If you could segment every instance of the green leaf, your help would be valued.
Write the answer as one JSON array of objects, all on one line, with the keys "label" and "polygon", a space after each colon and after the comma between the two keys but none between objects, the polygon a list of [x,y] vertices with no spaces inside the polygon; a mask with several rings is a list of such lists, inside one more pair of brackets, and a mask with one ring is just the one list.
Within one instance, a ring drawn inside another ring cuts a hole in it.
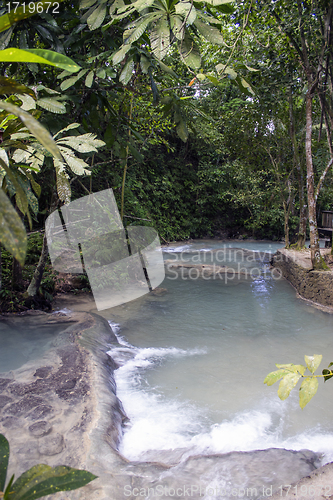
[{"label": "green leaf", "polygon": [[129,82],[132,77],[135,64],[132,56],[127,61],[119,77],[119,81],[125,85]]},{"label": "green leaf", "polygon": [[275,371],[268,374],[264,380],[264,383],[268,385],[269,386],[273,385],[276,382],[289,373],[288,371],[281,369],[276,371]]},{"label": "green leaf", "polygon": [[303,365],[285,364],[276,364],[276,367],[279,368],[285,369],[291,372],[295,373],[299,373],[303,376],[307,368]]},{"label": "green leaf", "polygon": [[186,24],[189,25],[193,24],[196,19],[197,15],[196,14],[196,10],[192,2],[178,2],[175,6],[176,15],[177,14],[183,16],[184,20],[186,19]]},{"label": "green leaf", "polygon": [[[8,465],[9,457],[9,445],[8,441],[5,437],[4,435],[0,434],[0,492],[3,492],[5,488],[6,477]],[[1,197],[0,199],[0,204],[1,202]]]},{"label": "green leaf", "polygon": [[83,76],[88,72],[88,69],[83,69],[76,75],[68,79],[63,81],[60,86],[61,90],[66,90],[72,86]]},{"label": "green leaf", "polygon": [[165,73],[169,74],[175,78],[178,78],[178,75],[168,66],[162,62],[163,61],[158,60],[158,63],[162,71],[167,72]]},{"label": "green leaf", "polygon": [[94,5],[96,2],[96,0],[81,0],[79,8],[81,9],[85,9],[90,7]]},{"label": "green leaf", "polygon": [[186,142],[188,138],[188,130],[185,122],[183,118],[181,118],[178,123],[176,127],[176,130],[178,135],[184,143],[185,142]]},{"label": "green leaf", "polygon": [[141,69],[144,74],[148,74],[148,70],[152,65],[151,61],[146,57],[143,55],[141,55],[140,61],[140,65]]},{"label": "green leaf", "polygon": [[52,137],[46,129],[30,114],[18,107],[10,103],[0,100],[0,109],[4,109],[17,116],[28,129],[47,150],[54,156],[59,159],[61,159],[61,155],[59,150]]},{"label": "green leaf", "polygon": [[[0,187],[0,240],[8,252],[12,254],[23,267],[25,259],[27,244],[27,238],[24,226],[19,216],[6,195]],[[2,165],[2,160],[0,160],[0,164]],[[0,473],[1,475],[1,468]]]},{"label": "green leaf", "polygon": [[70,468],[71,467],[60,466],[52,468],[48,465],[40,464],[33,467],[21,475],[12,486],[10,494],[11,500],[34,500],[42,497],[51,494],[61,491],[67,491],[79,488],[85,485],[96,478],[96,476],[87,471]]},{"label": "green leaf", "polygon": [[85,161],[80,158],[76,157],[74,153],[69,149],[65,147],[60,146],[60,149],[65,160],[67,164],[73,172],[77,175],[89,175],[91,171],[87,170],[89,166]]},{"label": "green leaf", "polygon": [[112,60],[113,64],[117,64],[121,62],[125,57],[127,53],[131,48],[131,44],[126,44],[122,46],[120,50],[119,50],[114,54],[112,56]]},{"label": "green leaf", "polygon": [[206,76],[206,75],[202,73],[198,73],[196,76],[196,78],[200,81],[201,81],[205,80]]},{"label": "green leaf", "polygon": [[41,107],[53,113],[62,114],[66,113],[66,108],[64,104],[53,98],[42,98],[37,100],[37,104]]},{"label": "green leaf", "polygon": [[98,78],[105,79],[106,75],[106,70],[104,68],[100,68],[96,71],[96,75]]},{"label": "green leaf", "polygon": [[290,373],[286,375],[285,375],[281,381],[279,387],[278,392],[278,396],[279,396],[281,400],[285,400],[289,395],[292,389],[294,388],[301,377],[301,375],[297,373]]},{"label": "green leaf", "polygon": [[185,35],[185,29],[182,17],[178,15],[170,15],[170,25],[173,33],[177,40],[183,40]]},{"label": "green leaf", "polygon": [[187,34],[182,42],[178,42],[179,49],[181,56],[185,63],[191,68],[195,69],[199,69],[201,65],[201,59],[200,52],[193,39]]},{"label": "green leaf", "polygon": [[155,26],[151,29],[150,37],[151,47],[154,54],[158,59],[162,60],[167,54],[169,50],[170,46],[170,30],[168,22],[168,18],[166,14],[157,21]]},{"label": "green leaf", "polygon": [[299,394],[299,403],[301,408],[303,409],[316,393],[318,388],[318,379],[315,377],[307,377],[302,383],[300,387]]},{"label": "green leaf", "polygon": [[153,13],[142,17],[137,20],[129,25],[129,29],[124,32],[124,43],[128,44],[129,43],[131,44],[138,40],[143,34],[150,23],[160,16],[160,14]]},{"label": "green leaf", "polygon": [[59,135],[66,131],[76,128],[77,128],[81,125],[78,123],[73,123],[69,125],[63,129],[62,129],[55,134],[53,138],[54,139]]},{"label": "green leaf", "polygon": [[130,152],[131,152],[136,160],[140,163],[142,163],[144,159],[143,157],[133,144],[130,143],[128,144],[129,148]]},{"label": "green leaf", "polygon": [[225,45],[223,38],[220,32],[217,28],[214,27],[204,23],[197,19],[196,19],[194,23],[198,30],[204,38],[213,44],[221,45]]},{"label": "green leaf", "polygon": [[328,369],[323,369],[322,373],[324,376],[324,380],[325,382],[331,378],[333,377],[333,371],[332,371]]},{"label": "green leaf", "polygon": [[308,368],[312,374],[316,371],[320,364],[322,360],[322,355],[318,355],[314,354],[316,355],[310,356],[305,355],[304,357],[306,364]]},{"label": "green leaf", "polygon": [[104,5],[99,5],[88,18],[87,21],[88,26],[91,31],[93,31],[100,27],[104,20],[106,15],[106,6]]},{"label": "green leaf", "polygon": [[12,79],[6,77],[0,76],[0,95],[7,94],[27,94],[31,96],[32,98],[36,99],[36,96],[33,90],[26,86],[19,83]]},{"label": "green leaf", "polygon": [[41,192],[41,186],[36,182],[31,173],[27,172],[25,174],[30,181],[32,187],[38,198],[40,196]]},{"label": "green leaf", "polygon": [[54,66],[63,69],[72,73],[79,71],[80,67],[76,63],[66,56],[49,50],[43,49],[25,49],[25,50],[14,48],[10,48],[0,51],[0,62],[14,62],[35,63],[46,64]]},{"label": "green leaf", "polygon": [[91,88],[91,87],[93,83],[94,76],[94,72],[92,71],[90,71],[86,77],[85,81],[85,85],[90,88]]},{"label": "green leaf", "polygon": [[[9,28],[15,23],[21,20],[31,17],[37,13],[34,9],[32,13],[27,7],[28,3],[23,6],[19,7],[0,17],[0,33],[6,30]],[[50,0],[38,0],[38,5],[46,8],[46,9],[50,7]],[[57,0],[60,4],[63,0]]]},{"label": "green leaf", "polygon": [[65,164],[56,159],[53,160],[56,173],[56,177],[57,193],[60,200],[67,204],[71,201],[71,188],[68,180],[68,176],[64,170]]},{"label": "green leaf", "polygon": [[206,76],[213,84],[213,85],[217,86],[220,82],[219,81],[215,76],[206,74]]}]

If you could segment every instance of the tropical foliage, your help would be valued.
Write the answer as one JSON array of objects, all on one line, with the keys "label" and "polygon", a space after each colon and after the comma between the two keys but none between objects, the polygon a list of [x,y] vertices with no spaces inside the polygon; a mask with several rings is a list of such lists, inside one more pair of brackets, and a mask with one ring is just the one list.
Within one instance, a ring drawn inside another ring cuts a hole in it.
[{"label": "tropical foliage", "polygon": [[4,500],[35,500],[44,496],[62,491],[70,491],[81,487],[89,483],[97,477],[89,472],[64,466],[51,467],[44,464],[39,464],[24,472],[16,481],[14,475],[10,478],[6,486],[6,479],[9,460],[9,444],[4,435],[0,434],[0,498]]},{"label": "tropical foliage", "polygon": [[[282,0],[259,3],[217,0],[191,2],[184,0],[107,0],[60,1],[58,10],[26,13],[21,6],[14,12],[0,11],[0,58],[2,62],[0,126],[3,130],[0,158],[1,243],[14,257],[11,290],[27,288],[26,280],[19,277],[26,253],[26,231],[42,230],[46,216],[61,204],[90,192],[112,187],[125,224],[153,224],[164,241],[206,236],[267,237],[304,247],[306,232],[310,231],[314,267],[322,267],[317,242],[317,219],[321,210],[330,208],[332,201],[332,75],[330,71],[332,8],[319,0],[310,4]],[[47,261],[46,242],[42,247],[37,276],[28,294],[37,295]],[[8,257],[4,250],[4,287],[8,278]]]}]

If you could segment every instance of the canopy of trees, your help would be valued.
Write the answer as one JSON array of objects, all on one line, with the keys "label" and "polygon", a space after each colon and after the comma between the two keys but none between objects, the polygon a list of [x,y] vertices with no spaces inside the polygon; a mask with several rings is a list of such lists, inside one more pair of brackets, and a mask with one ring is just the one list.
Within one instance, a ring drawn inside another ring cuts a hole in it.
[{"label": "canopy of trees", "polygon": [[[50,2],[43,1],[32,3],[9,2],[0,9],[0,132],[1,136],[0,161],[0,237],[3,260],[3,282],[11,275],[11,293],[18,289],[26,299],[37,296],[47,261],[47,246],[45,237],[36,253],[36,231],[42,231],[46,217],[60,205],[91,192],[113,187],[124,224],[145,224],[154,226],[164,241],[213,236],[285,239],[285,244],[303,248],[306,235],[310,236],[313,268],[326,267],[320,255],[317,224],[321,211],[332,207],[333,53],[332,32],[333,2],[326,0],[231,1],[227,0],[81,0]],[[34,277],[24,278],[23,264],[34,264]],[[27,259],[27,232],[32,233]],[[9,291],[3,284],[0,294],[4,298]]]}]

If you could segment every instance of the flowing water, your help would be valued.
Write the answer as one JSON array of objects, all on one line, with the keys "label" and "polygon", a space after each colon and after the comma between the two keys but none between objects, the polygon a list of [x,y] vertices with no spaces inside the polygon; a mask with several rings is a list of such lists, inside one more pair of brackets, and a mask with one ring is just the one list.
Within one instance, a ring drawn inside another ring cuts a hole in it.
[{"label": "flowing water", "polygon": [[297,298],[295,290],[277,273],[272,274],[269,268],[269,257],[281,244],[236,242],[224,245],[214,240],[165,248],[164,259],[229,267],[234,269],[215,280],[213,276],[202,278],[195,271],[185,274],[179,269],[170,269],[161,287],[168,289],[164,295],[149,295],[105,312],[122,346],[110,348],[110,355],[123,363],[116,373],[117,393],[130,420],[125,429],[120,451],[127,458],[133,460],[155,459],[164,450],[182,449],[183,457],[195,454],[224,453],[236,450],[246,451],[273,447],[298,450],[306,448],[323,454],[323,463],[333,460],[333,411],[332,384],[320,382],[317,394],[304,410],[299,409],[297,388],[284,403],[277,396],[278,383],[269,388],[262,383],[266,375],[275,369],[275,363],[304,363],[304,354],[323,354],[323,361],[319,371],[333,361],[333,315],[322,311]]}]

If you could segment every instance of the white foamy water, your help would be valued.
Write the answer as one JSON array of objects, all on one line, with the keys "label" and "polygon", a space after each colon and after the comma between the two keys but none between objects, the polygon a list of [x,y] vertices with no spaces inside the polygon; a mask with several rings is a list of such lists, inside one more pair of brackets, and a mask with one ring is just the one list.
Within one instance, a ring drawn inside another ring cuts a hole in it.
[{"label": "white foamy water", "polygon": [[[183,450],[183,459],[190,455],[244,451],[274,447],[297,450],[309,449],[323,454],[323,463],[333,460],[333,401],[330,383],[320,385],[317,394],[304,410],[299,409],[297,388],[284,403],[277,396],[278,383],[269,388],[262,383],[266,375],[275,369],[275,363],[304,363],[303,354],[323,353],[325,357],[319,371],[333,361],[333,317],[310,306],[297,298],[294,290],[283,280],[274,280],[268,274],[258,279],[242,282],[236,281],[229,283],[199,280],[165,280],[162,286],[168,289],[167,295],[157,297],[149,296],[109,311],[113,319],[111,326],[121,344],[108,352],[122,366],[115,372],[118,395],[130,420],[126,426],[119,451],[130,460],[151,460],[162,450]],[[185,251],[196,250],[195,245]]]}]

